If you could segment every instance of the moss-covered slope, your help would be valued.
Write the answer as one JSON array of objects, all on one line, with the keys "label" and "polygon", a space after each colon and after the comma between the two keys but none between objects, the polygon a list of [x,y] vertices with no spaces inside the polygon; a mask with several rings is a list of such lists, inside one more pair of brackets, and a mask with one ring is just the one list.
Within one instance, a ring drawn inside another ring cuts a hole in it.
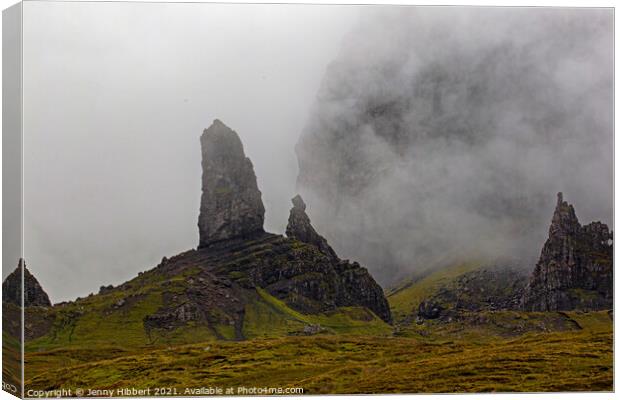
[{"label": "moss-covered slope", "polygon": [[363,268],[347,262],[330,260],[314,246],[276,235],[264,234],[252,239],[235,241],[199,250],[192,250],[162,261],[158,266],[117,287],[102,287],[100,293],[51,307],[31,307],[26,310],[26,351],[39,351],[68,346],[150,346],[165,343],[191,343],[209,340],[234,340],[325,332],[383,335],[391,332],[391,327],[376,314],[382,310],[375,301],[382,291]]}]

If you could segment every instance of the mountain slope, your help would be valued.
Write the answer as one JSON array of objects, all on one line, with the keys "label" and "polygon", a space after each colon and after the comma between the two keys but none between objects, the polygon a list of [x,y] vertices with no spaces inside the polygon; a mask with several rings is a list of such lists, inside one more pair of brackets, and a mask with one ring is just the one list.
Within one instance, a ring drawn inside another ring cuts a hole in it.
[{"label": "mountain slope", "polygon": [[455,264],[437,268],[410,279],[387,293],[389,303],[395,320],[401,320],[417,312],[419,306],[424,300],[433,295],[442,288],[454,281],[457,278],[470,271],[476,270],[482,267],[482,262],[465,263]]},{"label": "mountain slope", "polygon": [[[344,297],[336,279],[315,285],[320,277],[359,273],[358,268],[343,261],[334,267],[321,252],[313,246],[277,235],[265,234],[255,240],[226,242],[219,246],[189,251],[161,262],[158,266],[117,287],[103,287],[99,294],[57,305],[47,310],[32,309],[27,312],[28,331],[27,338],[33,339],[26,344],[29,349],[50,348],[59,346],[96,344],[145,346],[160,343],[189,343],[215,339],[236,340],[303,333],[305,326],[320,325],[326,332],[387,334],[391,328],[372,311]],[[323,297],[324,303],[312,297],[315,293]]]},{"label": "mountain slope", "polygon": [[391,313],[383,291],[366,270],[357,263],[341,260],[322,237],[314,230],[305,211],[305,202],[298,196],[294,199],[287,229],[288,237],[264,232],[262,225],[264,209],[251,162],[244,154],[243,146],[237,134],[217,119],[211,127],[205,130],[201,138],[203,158],[203,193],[198,225],[200,236],[199,247],[169,258],[164,257],[158,266],[117,287],[103,286],[98,294],[45,309],[29,308],[26,313],[26,327],[27,349],[36,350],[70,345],[147,346],[162,343],[192,343],[208,340],[243,340],[256,337],[325,333],[358,333],[383,335],[390,333]]}]

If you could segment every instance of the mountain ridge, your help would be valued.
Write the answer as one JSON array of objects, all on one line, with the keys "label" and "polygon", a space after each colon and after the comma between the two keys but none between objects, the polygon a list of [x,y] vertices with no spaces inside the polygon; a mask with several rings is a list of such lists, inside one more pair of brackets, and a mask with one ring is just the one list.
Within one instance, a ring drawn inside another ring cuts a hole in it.
[{"label": "mountain ridge", "polygon": [[162,260],[157,266],[120,285],[102,286],[99,293],[71,302],[58,303],[44,311],[27,309],[26,336],[32,346],[47,347],[70,343],[85,343],[108,340],[117,343],[120,335],[131,338],[133,344],[146,345],[162,342],[195,342],[208,339],[237,340],[263,336],[309,334],[324,332],[374,332],[381,335],[390,333],[391,313],[382,289],[359,263],[340,259],[324,238],[315,231],[305,213],[305,204],[299,195],[294,198],[287,229],[289,237],[265,232],[262,226],[264,209],[251,162],[245,155],[238,134],[216,119],[201,137],[203,176],[203,189],[199,220],[200,239],[198,247]]}]

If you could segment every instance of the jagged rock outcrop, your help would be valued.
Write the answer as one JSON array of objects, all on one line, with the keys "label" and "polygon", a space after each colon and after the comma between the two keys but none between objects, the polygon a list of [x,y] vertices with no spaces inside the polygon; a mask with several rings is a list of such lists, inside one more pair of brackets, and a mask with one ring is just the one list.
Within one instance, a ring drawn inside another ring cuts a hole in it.
[{"label": "jagged rock outcrop", "polygon": [[[391,313],[382,289],[367,271],[357,263],[330,257],[313,245],[279,235],[265,233],[252,239],[234,239],[216,243],[204,249],[192,250],[171,258],[151,272],[167,276],[176,276],[192,268],[200,268],[200,273],[192,276],[192,282],[187,284],[192,290],[186,289],[184,294],[164,299],[164,306],[154,315],[145,320],[145,327],[177,327],[185,324],[187,307],[179,309],[182,304],[191,305],[196,312],[192,318],[199,321],[219,320],[220,324],[229,324],[240,330],[244,323],[244,307],[257,290],[264,290],[296,311],[306,314],[315,314],[333,311],[340,307],[358,306],[367,308],[384,321],[391,322]],[[189,296],[190,292],[198,295]]]},{"label": "jagged rock outcrop", "polygon": [[313,227],[309,218],[305,211],[307,206],[299,194],[292,199],[293,207],[291,208],[286,233],[287,237],[296,239],[302,242],[314,245],[325,254],[335,259],[338,258],[335,252],[328,243],[326,239],[316,232],[316,231]]},{"label": "jagged rock outcrop", "polygon": [[242,143],[236,132],[229,128],[220,121],[216,119],[210,127],[204,131],[201,137],[202,157],[202,193],[200,211],[198,223],[199,231],[199,247],[205,247],[220,241],[236,238],[248,238],[263,232],[264,212],[265,212],[252,163],[245,155]]},{"label": "jagged rock outcrop", "polygon": [[3,294],[3,302],[12,303],[21,307],[22,299],[22,285],[21,272],[23,267],[24,281],[23,279],[24,299],[24,307],[36,306],[51,307],[50,299],[37,280],[26,267],[24,262],[20,259],[18,266],[4,281],[2,286]]},{"label": "jagged rock outcrop", "polygon": [[532,274],[523,298],[523,309],[535,311],[548,311],[582,309],[593,310],[613,308],[613,236],[606,225],[600,222],[593,222],[582,227],[575,213],[573,206],[564,201],[562,193],[558,193],[557,203],[549,231],[549,237],[545,243],[539,260]]},{"label": "jagged rock outcrop", "polygon": [[[306,212],[306,205],[300,195],[296,195],[292,200],[293,206],[291,210],[286,231],[286,237],[311,245],[320,251],[327,258],[312,256],[296,264],[297,271],[300,265],[304,265],[304,269],[308,268],[306,277],[301,286],[299,279],[292,274],[293,279],[280,283],[276,282],[277,289],[280,294],[290,297],[292,302],[300,309],[304,309],[309,312],[321,311],[325,306],[330,307],[352,305],[362,305],[370,309],[386,322],[391,322],[391,315],[388,303],[381,288],[374,280],[365,268],[360,267],[358,263],[340,259],[324,237],[314,229]],[[301,294],[307,299],[321,299],[300,302],[297,294]],[[277,273],[287,275],[286,268],[281,270]],[[296,294],[292,297],[288,294],[283,294],[288,291]],[[314,273],[321,272],[320,276]]]},{"label": "jagged rock outcrop", "polygon": [[[381,288],[370,275],[367,270],[356,263],[340,260],[324,238],[314,230],[305,211],[305,202],[298,196],[293,199],[293,206],[287,229],[288,239],[281,238],[285,244],[276,246],[275,252],[265,251],[255,257],[251,257],[252,262],[242,271],[235,271],[242,277],[241,282],[251,288],[258,287],[265,288],[272,294],[298,310],[310,313],[320,312],[343,306],[365,306],[385,321],[391,321],[389,306]],[[203,134],[201,138],[203,157],[203,190],[199,220],[200,242],[199,249],[211,247],[213,253],[230,252],[232,247],[248,244],[253,240],[264,240],[270,238],[280,241],[280,236],[266,234],[263,229],[264,209],[251,161],[245,156],[242,143],[237,134],[219,120],[215,121]],[[293,248],[297,241],[309,244],[311,248]],[[223,270],[227,275],[232,271]],[[312,251],[315,247],[319,252]]]}]

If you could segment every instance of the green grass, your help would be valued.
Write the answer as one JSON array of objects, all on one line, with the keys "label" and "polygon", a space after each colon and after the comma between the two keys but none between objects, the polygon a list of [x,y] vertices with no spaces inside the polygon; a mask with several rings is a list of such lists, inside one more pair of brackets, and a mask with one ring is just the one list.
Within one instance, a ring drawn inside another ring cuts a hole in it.
[{"label": "green grass", "polygon": [[483,311],[481,312],[463,312],[451,322],[436,320],[426,320],[419,324],[415,323],[399,326],[396,332],[397,336],[417,338],[430,342],[442,342],[454,340],[459,340],[482,344],[503,339],[515,338],[527,334],[576,331],[583,329],[597,331],[609,329],[610,319],[606,311],[579,314],[579,318],[575,318],[575,313],[555,312],[492,311]]},{"label": "green grass", "polygon": [[597,332],[605,332],[609,330],[612,319],[608,311],[589,312],[575,311],[571,311],[567,312],[561,312],[561,314],[565,315],[578,323],[580,328],[586,331]]},{"label": "green grass", "polygon": [[263,300],[259,292],[256,297],[256,301],[250,303],[246,306],[243,327],[243,334],[247,339],[266,337],[279,337],[288,335],[289,333],[303,329],[304,324],[303,317],[293,310],[278,308],[279,304]]},{"label": "green grass", "polygon": [[11,385],[19,389],[21,386],[21,374],[22,370],[21,365],[21,350],[20,341],[3,330],[2,337],[2,378],[4,383]]},{"label": "green grass", "polygon": [[145,289],[131,293],[135,297],[124,296],[134,303],[126,309],[121,308],[115,309],[114,304],[123,297],[116,293],[88,298],[56,308],[51,332],[44,336],[33,340],[26,343],[26,351],[63,347],[75,343],[81,345],[107,345],[137,346],[148,344],[151,340],[147,335],[143,326],[143,320],[144,316],[155,312],[162,305],[161,292],[157,290],[149,290]]},{"label": "green grass", "polygon": [[[79,316],[75,325],[57,323],[54,341],[48,336],[26,343],[26,387],[31,389],[149,387],[173,386],[182,394],[185,387],[218,386],[288,386],[303,387],[306,393],[402,393],[439,392],[612,390],[612,323],[607,312],[530,313],[513,311],[473,313],[450,323],[431,321],[402,328],[396,337],[391,336],[392,328],[362,307],[344,307],[325,314],[307,315],[294,310],[264,290],[258,289],[246,306],[243,331],[246,341],[216,340],[211,327],[189,325],[167,333],[168,337],[149,343],[142,332],[142,314],[157,309],[160,300],[154,296],[160,293],[155,285],[150,291],[142,288],[133,306],[125,311],[116,310],[110,315],[97,314]],[[94,296],[66,306],[61,310],[68,315],[86,306],[103,313],[118,300],[115,294]],[[312,336],[299,335],[305,325],[320,324],[325,333]],[[219,334],[228,339],[234,338],[233,326],[215,326]],[[431,288],[451,274],[445,274],[426,281],[426,287]],[[124,322],[130,326],[126,336],[121,326]],[[72,328],[72,341],[67,339]]]},{"label": "green grass", "polygon": [[[341,307],[330,312],[312,315],[303,314],[290,308],[282,301],[272,296],[265,290],[258,288],[257,290],[260,300],[256,306],[255,313],[246,313],[246,319],[249,323],[246,337],[279,336],[284,333],[291,333],[300,332],[305,325],[319,325],[328,332],[341,334],[388,335],[392,333],[392,328],[373,313],[361,307]],[[275,330],[276,335],[271,334]]]},{"label": "green grass", "polygon": [[[236,342],[221,341],[157,349],[129,354],[111,354],[109,359],[92,361],[65,367],[54,367],[53,362],[47,370],[27,370],[27,388],[101,388],[174,386],[183,394],[184,387],[216,386],[303,387],[306,394],[331,393],[424,393],[540,391],[611,391],[613,381],[612,321],[591,313],[579,316],[585,328],[574,331],[526,334],[515,338],[497,338],[481,344],[465,340],[447,340],[441,343],[412,338],[342,335],[297,336]],[[36,363],[50,354],[27,354],[29,363]]]},{"label": "green grass", "polygon": [[[51,330],[46,334],[26,343],[26,352],[38,352],[73,346],[107,347],[112,346],[126,347],[165,344],[185,344],[215,339],[218,334],[222,339],[235,340],[235,326],[226,324],[218,324],[212,325],[191,323],[173,330],[158,329],[147,332],[144,327],[144,316],[156,313],[163,303],[162,296],[164,289],[169,293],[183,290],[184,277],[169,279],[165,284],[141,282],[144,286],[136,286],[126,293],[113,292],[108,294],[93,296],[60,306],[55,307],[48,317],[53,321]],[[344,307],[325,314],[313,315],[305,315],[294,310],[259,287],[256,292],[248,291],[248,295],[255,300],[247,303],[243,326],[243,334],[247,338],[283,336],[301,331],[305,325],[318,324],[333,333],[373,334],[382,335],[391,333],[391,328],[372,313],[360,307]],[[114,306],[120,299],[125,299],[126,306],[120,307]],[[211,310],[215,314],[219,310]]]},{"label": "green grass", "polygon": [[[466,313],[452,322],[430,321],[398,327],[397,332],[371,312],[361,307],[342,307],[325,313],[310,315],[299,312],[260,288],[243,292],[245,304],[242,334],[247,340],[237,342],[234,325],[191,322],[174,330],[146,333],[143,324],[144,316],[155,313],[163,303],[162,293],[184,293],[186,277],[197,273],[189,267],[182,275],[165,278],[155,270],[144,274],[127,283],[123,290],[90,297],[58,307],[41,317],[54,321],[49,334],[26,343],[26,387],[30,389],[120,388],[176,387],[181,396],[185,387],[220,386],[303,387],[306,393],[427,393],[498,391],[610,391],[613,383],[612,323],[607,312],[532,313],[513,311]],[[391,292],[388,298],[397,322],[417,308],[420,302],[457,277],[482,266],[472,262],[438,270]],[[303,336],[303,328],[308,325],[319,325],[324,329],[319,335]],[[122,298],[127,302],[127,307],[114,307]],[[245,256],[240,253],[235,263]]]},{"label": "green grass", "polygon": [[[163,294],[184,294],[186,290],[186,280],[197,273],[197,268],[188,268],[179,275],[167,278],[155,270],[150,271],[126,283],[123,291],[118,291],[86,297],[67,304],[57,306],[47,311],[50,315],[44,315],[53,321],[51,329],[44,335],[26,342],[25,350],[38,352],[74,346],[94,348],[116,346],[124,348],[147,346],[157,344],[183,344],[215,339],[214,330],[224,338],[234,339],[234,327],[226,325],[218,325],[213,327],[189,325],[172,330],[157,329],[147,332],[144,326],[144,316],[155,314],[163,304]],[[119,307],[118,302],[122,300],[124,304]]]}]

